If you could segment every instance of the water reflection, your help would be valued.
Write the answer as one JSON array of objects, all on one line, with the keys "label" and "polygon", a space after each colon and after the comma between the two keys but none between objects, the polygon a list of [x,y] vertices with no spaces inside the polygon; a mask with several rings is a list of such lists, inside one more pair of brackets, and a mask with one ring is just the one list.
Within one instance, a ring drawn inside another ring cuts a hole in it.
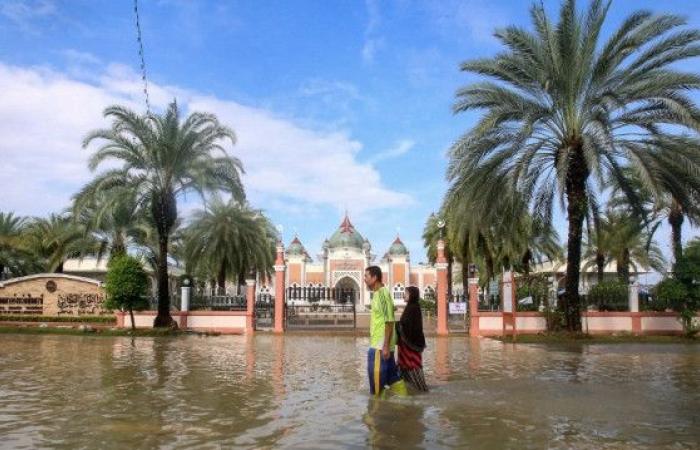
[{"label": "water reflection", "polygon": [[254,336],[139,339],[50,336],[0,335],[0,446],[6,448],[189,448],[195,446],[250,448],[388,448],[401,444],[401,448],[696,448],[700,437],[700,347],[696,345],[581,345],[569,347],[547,347],[532,345],[504,345],[494,340],[471,338],[431,338],[423,361],[431,393],[404,398],[374,399],[368,395],[365,367],[366,338],[259,334]]}]

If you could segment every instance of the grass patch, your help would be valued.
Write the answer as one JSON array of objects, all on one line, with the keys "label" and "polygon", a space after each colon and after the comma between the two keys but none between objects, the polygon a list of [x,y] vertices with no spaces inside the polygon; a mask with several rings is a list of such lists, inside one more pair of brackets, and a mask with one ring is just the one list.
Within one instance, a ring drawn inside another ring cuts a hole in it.
[{"label": "grass patch", "polygon": [[606,344],[629,343],[650,343],[657,344],[661,343],[684,344],[692,344],[700,343],[700,339],[687,337],[679,335],[654,335],[636,336],[632,334],[600,335],[593,335],[582,333],[551,333],[547,334],[536,334],[518,335],[514,342],[511,336],[501,336],[492,338],[505,343],[540,344]]},{"label": "grass patch", "polygon": [[0,322],[50,322],[73,323],[84,323],[107,324],[116,324],[116,318],[114,315],[92,316],[55,316],[33,315],[6,315],[0,314]]},{"label": "grass patch", "polygon": [[194,334],[219,335],[216,333],[195,333],[187,331],[166,329],[137,329],[133,331],[130,329],[88,328],[83,329],[70,327],[60,327],[12,326],[0,326],[0,334],[44,335],[92,336],[113,337],[118,337],[122,336],[131,337],[174,337]]}]

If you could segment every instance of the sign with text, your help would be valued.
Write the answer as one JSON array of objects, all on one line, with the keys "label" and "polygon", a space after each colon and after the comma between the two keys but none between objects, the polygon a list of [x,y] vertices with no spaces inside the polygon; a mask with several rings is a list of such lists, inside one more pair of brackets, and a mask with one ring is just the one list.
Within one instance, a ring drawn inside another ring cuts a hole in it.
[{"label": "sign with text", "polygon": [[467,303],[465,302],[450,302],[449,305],[449,314],[466,314],[467,310]]}]

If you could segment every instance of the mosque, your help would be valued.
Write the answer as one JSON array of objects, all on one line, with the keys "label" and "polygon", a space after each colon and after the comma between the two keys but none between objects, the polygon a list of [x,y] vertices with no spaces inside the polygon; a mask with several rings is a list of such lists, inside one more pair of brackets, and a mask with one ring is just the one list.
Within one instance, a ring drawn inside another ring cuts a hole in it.
[{"label": "mosque", "polygon": [[[411,264],[409,251],[398,235],[378,262],[370,243],[354,226],[346,214],[338,228],[323,244],[321,254],[314,260],[310,255],[297,235],[285,249],[286,265],[286,287],[301,291],[310,291],[302,288],[335,288],[351,295],[350,300],[354,302],[358,311],[365,310],[370,303],[370,293],[363,281],[364,272],[367,267],[377,264],[382,270],[384,283],[392,293],[396,306],[404,305],[404,291],[407,286],[416,286],[420,289],[422,297],[434,298],[436,286],[436,269],[431,266]],[[288,295],[287,304],[305,304],[309,299],[302,297],[297,299],[294,295]],[[272,285],[264,288],[274,291]]]}]

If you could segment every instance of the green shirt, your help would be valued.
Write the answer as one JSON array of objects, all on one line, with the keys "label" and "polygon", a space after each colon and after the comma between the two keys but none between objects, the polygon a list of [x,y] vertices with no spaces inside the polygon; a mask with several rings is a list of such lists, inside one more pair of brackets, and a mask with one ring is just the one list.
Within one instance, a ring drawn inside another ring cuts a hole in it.
[{"label": "green shirt", "polygon": [[[392,325],[395,321],[393,300],[387,287],[382,287],[374,292],[371,302],[370,327],[370,348],[383,349],[385,324],[390,321]],[[396,343],[396,332],[393,330],[390,345],[390,351],[393,351]]]}]

